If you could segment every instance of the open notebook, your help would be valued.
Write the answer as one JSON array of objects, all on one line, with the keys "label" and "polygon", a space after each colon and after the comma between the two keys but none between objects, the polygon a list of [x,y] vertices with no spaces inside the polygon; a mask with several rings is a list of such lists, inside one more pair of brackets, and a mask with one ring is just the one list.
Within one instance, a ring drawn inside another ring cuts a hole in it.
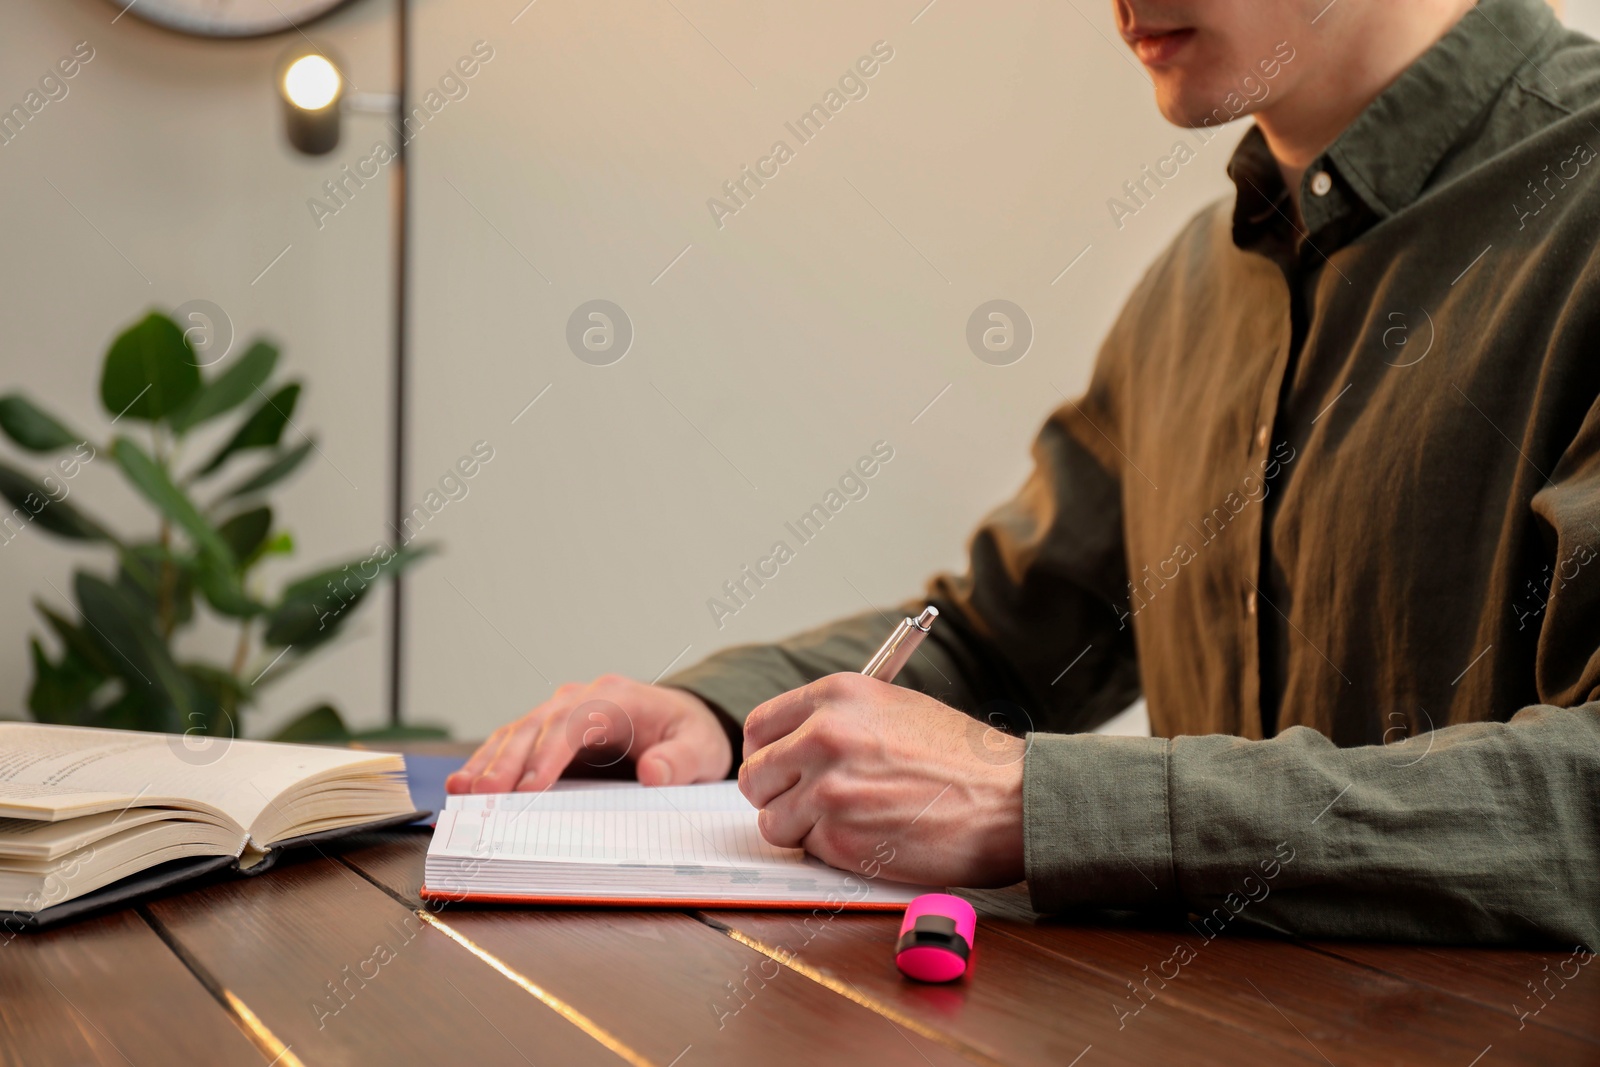
[{"label": "open notebook", "polygon": [[227,866],[251,874],[270,866],[279,847],[415,817],[400,755],[240,740],[218,741],[210,748],[194,748],[181,736],[0,721],[0,915],[7,925],[29,926],[84,912],[87,904],[113,904]]},{"label": "open notebook", "polygon": [[777,848],[760,837],[756,813],[734,782],[648,788],[632,783],[560,781],[547,792],[451,796],[440,814],[426,860],[423,896],[430,899],[515,903],[603,904],[637,906],[897,909],[930,888],[887,881],[875,865],[876,878],[833,868],[797,849]]}]

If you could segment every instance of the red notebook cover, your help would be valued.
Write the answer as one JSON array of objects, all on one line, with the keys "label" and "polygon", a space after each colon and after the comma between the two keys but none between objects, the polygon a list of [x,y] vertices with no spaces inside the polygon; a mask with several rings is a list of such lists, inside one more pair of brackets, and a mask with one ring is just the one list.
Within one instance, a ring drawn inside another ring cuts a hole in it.
[{"label": "red notebook cover", "polygon": [[455,903],[469,903],[554,906],[559,907],[594,907],[733,910],[779,910],[878,911],[893,912],[903,910],[908,902],[882,901],[834,901],[770,900],[766,901],[688,898],[628,898],[488,893],[462,893],[432,890],[424,885],[419,892],[421,899]]}]

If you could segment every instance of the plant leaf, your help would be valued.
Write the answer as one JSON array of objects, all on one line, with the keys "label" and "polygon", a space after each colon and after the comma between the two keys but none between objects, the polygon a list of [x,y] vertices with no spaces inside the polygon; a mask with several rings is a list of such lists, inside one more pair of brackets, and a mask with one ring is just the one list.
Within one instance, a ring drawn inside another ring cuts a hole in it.
[{"label": "plant leaf", "polygon": [[115,676],[120,672],[110,662],[103,651],[88,635],[83,629],[52,609],[40,599],[35,598],[34,605],[60,639],[65,649],[70,651],[105,678]]},{"label": "plant leaf", "polygon": [[331,639],[374,585],[408,567],[433,552],[432,546],[407,547],[395,552],[387,549],[387,559],[376,559],[376,554],[312,574],[289,585],[278,603],[268,611],[264,643],[276,646],[295,646],[303,653]]},{"label": "plant leaf", "polygon": [[125,683],[123,693],[108,705],[95,711],[84,725],[110,729],[137,730],[163,729],[170,731],[183,729],[169,710],[151,710],[155,707],[147,687]]},{"label": "plant leaf", "polygon": [[0,427],[18,446],[33,452],[48,452],[73,445],[86,440],[20,394],[12,393],[0,398]]},{"label": "plant leaf", "polygon": [[[369,586],[396,569],[403,569],[438,550],[434,545],[404,546],[397,551],[387,547],[366,557],[350,560],[341,565],[324,569],[292,582],[284,588],[284,597],[326,595],[326,585],[335,579],[347,579],[351,585],[341,590],[342,596],[348,601],[350,594],[359,592],[363,578]],[[362,573],[362,566],[369,564],[378,570],[373,574]],[[387,559],[376,558],[386,553]]]},{"label": "plant leaf", "polygon": [[84,515],[64,498],[56,499],[41,485],[25,474],[0,462],[0,494],[17,508],[10,516],[0,517],[0,531],[8,542],[14,535],[13,524],[29,516],[45,530],[70,539],[89,541],[109,541],[114,540],[107,530],[97,522]]},{"label": "plant leaf", "polygon": [[113,341],[105,359],[101,383],[101,401],[108,414],[154,422],[184,405],[201,386],[200,372],[183,332],[173,320],[158,312],[151,312],[143,320],[127,329]]},{"label": "plant leaf", "polygon": [[351,736],[340,715],[331,705],[321,704],[310,709],[298,716],[273,735],[271,740],[285,742],[347,741]]},{"label": "plant leaf", "polygon": [[250,686],[229,672],[205,663],[191,662],[182,664],[180,668],[191,678],[197,688],[221,704],[232,702],[236,708],[252,700]]},{"label": "plant leaf", "polygon": [[308,438],[304,443],[290,450],[278,453],[276,457],[238,485],[225,493],[220,499],[225,500],[244,496],[263,490],[286,477],[293,472],[313,449],[315,440]]},{"label": "plant leaf", "polygon": [[171,570],[169,592],[173,626],[186,625],[193,617],[196,561],[192,556],[177,554],[153,541],[126,547],[119,555],[119,571],[115,584],[129,593],[160,623],[158,616],[164,565]]},{"label": "plant leaf", "polygon": [[301,388],[300,383],[290,383],[265,399],[212,458],[194,476],[203,477],[217,470],[232,454],[246,449],[276,446],[294,410]]},{"label": "plant leaf", "polygon": [[229,672],[204,663],[185,663],[179,668],[187,675],[200,698],[203,711],[191,721],[185,732],[232,739],[241,735],[239,712],[251,699],[250,688]]},{"label": "plant leaf", "polygon": [[248,677],[253,692],[261,691],[291,676],[313,658],[308,655],[288,655],[289,650],[263,647],[258,655],[243,671],[241,677]]},{"label": "plant leaf", "polygon": [[235,561],[241,563],[252,558],[266,540],[272,521],[271,507],[263,506],[233,515],[216,529],[218,534],[228,546]]},{"label": "plant leaf", "polygon": [[173,412],[169,421],[176,432],[183,433],[204,422],[226,413],[252,397],[257,389],[265,385],[276,366],[279,355],[278,347],[258,339],[225,371],[203,386],[185,405]]},{"label": "plant leaf", "polygon": [[106,679],[75,654],[69,646],[59,664],[51,662],[40,643],[35,637],[31,642],[34,670],[34,679],[28,695],[28,706],[36,721],[59,724],[82,724],[92,716],[91,699]]},{"label": "plant leaf", "polygon": [[85,571],[75,573],[74,589],[90,635],[105,652],[107,661],[118,667],[118,673],[130,690],[141,690],[155,713],[155,722],[148,725],[180,733],[196,704],[190,681],[177,666],[154,628],[154,620],[128,593]]},{"label": "plant leaf", "polygon": [[198,584],[207,601],[213,609],[224,615],[239,618],[251,618],[267,610],[266,606],[250,598],[245,592],[231,566],[210,560],[203,560],[197,574]]},{"label": "plant leaf", "polygon": [[287,531],[280,530],[260,545],[252,556],[246,560],[241,562],[241,568],[247,570],[253,566],[262,559],[270,555],[292,555],[295,547],[292,534]]},{"label": "plant leaf", "polygon": [[231,567],[234,560],[226,543],[183,492],[171,480],[165,471],[132,440],[120,437],[114,441],[111,451],[118,464],[139,491],[185,532],[198,549]]}]

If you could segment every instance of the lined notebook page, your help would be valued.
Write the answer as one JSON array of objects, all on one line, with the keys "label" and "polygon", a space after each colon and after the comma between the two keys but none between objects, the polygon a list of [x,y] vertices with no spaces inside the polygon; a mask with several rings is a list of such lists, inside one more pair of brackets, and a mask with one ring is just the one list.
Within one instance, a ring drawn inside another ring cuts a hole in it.
[{"label": "lined notebook page", "polygon": [[546,791],[496,794],[455,794],[447,797],[446,810],[569,811],[592,810],[635,811],[716,811],[754,814],[755,810],[740,792],[736,780],[683,786],[645,787],[636,782],[598,782],[582,780],[559,780]]},{"label": "lined notebook page", "polygon": [[807,865],[802,850],[773,847],[760,836],[755,812],[732,781],[688,786],[554,789],[541,793],[453,795],[438,822],[429,854],[439,856],[612,864],[682,865],[754,868],[793,868]]}]

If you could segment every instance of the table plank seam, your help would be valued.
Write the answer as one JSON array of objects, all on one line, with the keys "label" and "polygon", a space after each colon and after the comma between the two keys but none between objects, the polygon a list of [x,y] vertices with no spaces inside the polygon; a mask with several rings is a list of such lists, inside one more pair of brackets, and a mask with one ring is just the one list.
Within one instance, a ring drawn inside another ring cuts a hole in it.
[{"label": "table plank seam", "polygon": [[[1424,979],[1404,976],[1367,962],[1321,946],[1305,945],[1308,950],[1406,983],[1415,987],[1439,993],[1475,1006],[1483,1007],[1512,1019],[1518,1019],[1514,1012],[1508,1012],[1502,1007],[1486,998],[1446,988]],[[1578,1039],[1587,1044],[1600,1045],[1600,1038],[1555,1022],[1543,1021],[1534,1016],[1531,1020],[1532,1025]]]},{"label": "table plank seam", "polygon": [[187,950],[167,926],[153,915],[145,905],[138,905],[134,910],[218,1004],[226,1015],[265,1059],[269,1067],[305,1067],[304,1063],[292,1052],[292,1048],[281,1041],[243,1001],[223,986],[195,956]]},{"label": "table plank seam", "polygon": [[[1245,1025],[1225,1015],[1213,1012],[1175,997],[1167,1000],[1169,1008],[1183,1015],[1197,1018],[1272,1044],[1290,1053],[1304,1057],[1306,1053],[1299,1043],[1285,1036]],[[1044,953],[1096,976],[1116,980],[1125,980],[1125,976],[1115,973],[1108,969],[1067,955],[1047,946],[997,926],[983,926],[984,933],[1001,935]]]},{"label": "table plank seam", "polygon": [[409,909],[428,926],[437,930],[522,991],[533,997],[564,1020],[620,1058],[636,1067],[660,1067],[565,1000],[556,996],[429,912],[428,908],[406,898],[372,877],[365,871],[340,856],[337,861],[393,899]]},{"label": "table plank seam", "polygon": [[876,1014],[897,1027],[904,1027],[984,1067],[1007,1067],[1003,1061],[951,1034],[941,1031],[863,993],[850,982],[836,978],[827,971],[800,962],[793,953],[781,951],[722,923],[705,912],[697,911],[691,913],[694,918],[738,943],[764,955],[785,968]]},{"label": "table plank seam", "polygon": [[658,1067],[654,1062],[637,1051],[573,1006],[542,987],[444,922],[418,908],[415,913],[426,923],[441,932],[509,981],[615,1054],[636,1067]]}]

